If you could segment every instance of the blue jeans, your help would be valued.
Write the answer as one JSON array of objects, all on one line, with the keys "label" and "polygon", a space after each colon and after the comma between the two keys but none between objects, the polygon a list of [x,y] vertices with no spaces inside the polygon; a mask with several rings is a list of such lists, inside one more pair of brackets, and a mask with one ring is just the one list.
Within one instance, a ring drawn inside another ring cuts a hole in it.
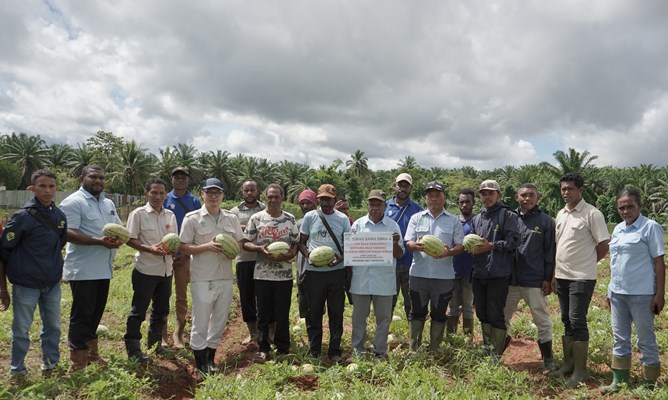
[{"label": "blue jeans", "polygon": [[12,326],[12,348],[10,374],[23,374],[27,373],[24,360],[30,346],[29,331],[33,321],[35,308],[39,305],[39,311],[42,322],[42,327],[40,335],[42,352],[42,370],[47,370],[55,368],[60,358],[59,348],[60,334],[60,311],[61,293],[60,282],[49,288],[41,289],[29,288],[17,285],[12,286],[13,321]]},{"label": "blue jeans", "polygon": [[631,337],[631,323],[635,323],[637,339],[637,345],[642,355],[641,359],[642,365],[656,365],[660,363],[659,355],[659,351],[654,330],[654,315],[651,309],[651,303],[654,297],[653,295],[625,295],[608,292],[611,306],[611,313],[613,336],[614,341],[613,350],[613,355],[620,357],[631,356],[632,352]]}]

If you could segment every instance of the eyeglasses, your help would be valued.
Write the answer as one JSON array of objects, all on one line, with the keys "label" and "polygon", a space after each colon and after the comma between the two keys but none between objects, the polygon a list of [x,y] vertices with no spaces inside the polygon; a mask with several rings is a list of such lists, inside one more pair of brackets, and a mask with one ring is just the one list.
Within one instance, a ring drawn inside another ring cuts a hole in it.
[{"label": "eyeglasses", "polygon": [[204,192],[207,196],[214,197],[220,197],[223,193],[224,192],[218,191],[206,191]]}]

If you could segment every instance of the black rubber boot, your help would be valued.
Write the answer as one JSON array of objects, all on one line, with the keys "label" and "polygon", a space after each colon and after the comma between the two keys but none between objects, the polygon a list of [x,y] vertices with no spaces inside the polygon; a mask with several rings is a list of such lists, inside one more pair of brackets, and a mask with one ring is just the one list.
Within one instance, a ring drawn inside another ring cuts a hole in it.
[{"label": "black rubber boot", "polygon": [[215,357],[216,349],[214,348],[207,348],[207,354],[208,372],[212,374],[214,373],[218,373],[220,371],[218,367],[216,367],[215,362]]},{"label": "black rubber boot", "polygon": [[141,345],[139,340],[136,340],[125,340],[125,344],[127,353],[130,360],[134,360],[140,364],[144,364],[150,362],[150,357],[144,354],[141,349]]},{"label": "black rubber boot", "polygon": [[543,374],[546,375],[556,370],[556,367],[554,363],[552,352],[552,340],[542,343],[539,341],[537,342],[541,353],[541,357],[543,361],[544,368],[543,370]]},{"label": "black rubber boot", "polygon": [[205,348],[201,350],[193,350],[194,357],[197,370],[197,380],[201,382],[205,379],[208,374],[209,370],[208,361],[208,348]]}]

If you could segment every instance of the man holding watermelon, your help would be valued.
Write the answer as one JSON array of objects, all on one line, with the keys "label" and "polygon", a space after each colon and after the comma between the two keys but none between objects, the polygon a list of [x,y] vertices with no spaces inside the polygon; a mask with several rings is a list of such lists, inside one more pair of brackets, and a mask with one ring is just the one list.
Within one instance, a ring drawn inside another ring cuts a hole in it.
[{"label": "man holding watermelon", "polygon": [[425,201],[428,209],[412,215],[404,237],[407,249],[414,251],[413,260],[410,271],[410,297],[411,301],[410,322],[410,351],[416,351],[420,348],[425,321],[428,311],[431,319],[430,330],[430,349],[433,353],[438,350],[443,337],[446,325],[446,310],[454,287],[455,273],[453,265],[453,257],[463,252],[462,242],[464,237],[462,227],[458,217],[444,209],[445,201],[444,186],[439,182],[433,181],[428,183],[425,189]]},{"label": "man holding watermelon", "polygon": [[142,323],[145,319],[147,310],[150,304],[152,309],[149,327],[147,348],[150,349],[157,345],[156,352],[162,352],[161,336],[166,319],[169,313],[169,300],[171,295],[172,273],[172,256],[164,250],[161,240],[168,233],[177,233],[177,223],[173,212],[162,206],[166,196],[166,182],[160,179],[150,179],[146,184],[144,192],[147,202],[144,206],[134,210],[129,214],[127,226],[130,236],[127,245],[137,250],[135,257],[135,267],[132,272],[132,282],[133,294],[130,313],[127,318],[126,331],[124,338],[128,357],[142,364],[150,359],[142,353],[140,343],[142,337],[140,329]]},{"label": "man holding watermelon", "polygon": [[[303,282],[308,304],[307,330],[311,355],[316,358],[320,356],[322,344],[322,325],[323,311],[326,303],[329,319],[330,339],[328,353],[331,362],[337,363],[341,361],[341,350],[340,345],[343,332],[343,318],[345,299],[345,286],[346,272],[343,263],[343,241],[344,233],[350,230],[350,223],[347,216],[334,208],[336,196],[336,188],[330,184],[322,184],[318,190],[317,197],[320,204],[320,209],[311,211],[306,214],[301,225],[299,249],[303,256],[307,259],[305,275]],[[321,267],[313,265],[309,257],[312,250],[326,246],[330,248],[336,253],[334,260],[327,266]]]},{"label": "man holding watermelon", "polygon": [[[289,353],[290,347],[290,330],[289,315],[292,292],[292,267],[291,260],[296,256],[299,233],[294,216],[283,211],[281,206],[284,196],[282,187],[277,184],[269,184],[265,191],[265,197],[267,204],[267,208],[251,216],[245,229],[242,245],[246,251],[257,253],[257,260],[254,270],[255,287],[257,288],[258,322],[258,336],[259,350],[255,361],[262,362],[267,360],[271,349],[269,336],[270,322],[275,320],[275,334],[273,340],[278,354],[284,355]],[[273,253],[271,245],[280,243],[284,246],[282,251]]]},{"label": "man holding watermelon", "polygon": [[192,255],[190,285],[192,301],[192,327],[190,341],[190,346],[193,351],[198,372],[198,379],[203,379],[206,374],[219,371],[215,366],[215,352],[222,339],[222,335],[226,326],[233,295],[233,281],[232,260],[234,256],[229,257],[225,255],[223,245],[214,239],[220,234],[228,235],[233,240],[240,241],[243,235],[238,218],[232,213],[221,208],[221,203],[224,198],[223,185],[218,178],[208,178],[202,184],[202,197],[205,204],[198,210],[192,211],[185,216],[180,235],[181,249],[183,253]]},{"label": "man holding watermelon", "polygon": [[68,335],[68,342],[70,349],[71,371],[84,369],[91,361],[105,366],[108,362],[100,357],[98,349],[98,336],[96,332],[106,306],[112,272],[112,263],[117,249],[123,243],[118,239],[104,236],[102,232],[105,224],[110,223],[121,224],[114,203],[104,195],[105,177],[104,171],[100,166],[92,164],[83,167],[80,178],[81,188],[63,200],[60,207],[67,217],[68,233],[68,242],[63,271],[63,280],[68,281],[72,290],[72,302]]}]

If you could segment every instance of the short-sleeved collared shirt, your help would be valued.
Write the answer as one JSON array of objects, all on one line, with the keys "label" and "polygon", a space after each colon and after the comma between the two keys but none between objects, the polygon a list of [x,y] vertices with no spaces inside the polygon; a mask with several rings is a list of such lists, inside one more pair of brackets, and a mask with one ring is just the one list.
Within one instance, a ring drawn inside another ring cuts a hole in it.
[{"label": "short-sleeved collared shirt", "polygon": [[[177,221],[174,213],[164,208],[158,213],[148,202],[145,206],[136,209],[129,214],[127,226],[130,233],[130,238],[140,240],[143,245],[151,246],[160,243],[163,237],[168,233],[178,233]],[[135,268],[143,274],[157,276],[172,276],[172,258],[169,254],[161,256],[155,255],[147,252],[137,251],[134,258],[135,262]]]},{"label": "short-sleeved collared shirt", "polygon": [[[299,231],[294,216],[288,212],[283,212],[277,217],[273,217],[264,210],[251,216],[244,232],[244,238],[250,242],[262,246],[280,241],[288,243],[290,245],[297,244],[299,240]],[[254,279],[258,280],[279,281],[292,280],[292,262],[287,262],[269,261],[264,253],[257,253],[257,259],[254,271]]]},{"label": "short-sleeved collared shirt", "polygon": [[[82,187],[77,191],[73,193],[62,201],[59,207],[66,215],[68,229],[78,230],[82,233],[94,237],[103,237],[102,231],[105,224],[110,223],[121,224],[114,203],[101,192],[98,199]],[[67,281],[111,279],[112,275],[112,263],[117,250],[98,245],[82,245],[69,242],[67,246],[63,272],[63,279]]]},{"label": "short-sleeved collared shirt", "polygon": [[656,284],[654,258],[665,255],[664,232],[661,226],[653,220],[647,218],[641,214],[634,223],[628,226],[623,222],[617,225],[614,229],[610,243],[611,271],[611,279],[609,285],[609,290],[617,294],[632,295],[654,295],[656,291]]},{"label": "short-sleeved collared shirt", "polygon": [[[194,244],[199,245],[212,241],[219,233],[227,233],[238,241],[242,240],[243,234],[238,219],[233,213],[222,209],[218,215],[210,215],[205,205],[199,210],[187,214],[184,218],[180,238],[182,243]],[[192,256],[190,282],[208,281],[224,279],[234,279],[232,268],[232,260],[228,259],[223,253],[218,253],[207,251]]]},{"label": "short-sleeved collared shirt", "polygon": [[[320,218],[317,210],[313,210],[306,213],[303,219],[299,232],[310,237],[306,245],[310,251],[320,246],[327,246],[333,249],[336,254],[339,254],[337,247]],[[344,233],[350,231],[350,221],[346,215],[336,210],[330,214],[323,214],[342,248],[344,244]],[[305,259],[305,269],[309,271],[324,272],[345,268],[342,262],[333,267],[325,267],[321,268],[313,266]]]},{"label": "short-sleeved collared shirt", "polygon": [[[265,210],[266,206],[261,202],[257,202],[256,206],[252,208],[248,208],[244,202],[242,202],[237,206],[229,210],[238,217],[240,225],[242,226],[242,230],[248,223],[252,215],[253,215],[261,211]],[[254,252],[247,252],[242,249],[236,259],[237,263],[241,262],[256,261],[257,259],[258,253]]]},{"label": "short-sleeved collared shirt", "polygon": [[[367,295],[388,296],[396,294],[396,259],[394,259],[393,265],[388,267],[374,266],[353,266],[353,271],[350,292],[359,295]],[[386,216],[377,223],[373,223],[367,215],[360,218],[353,223],[351,230],[352,234],[363,232],[390,232],[399,234],[401,237],[401,231],[399,225],[393,220]],[[399,244],[403,251],[404,247],[403,240],[399,239]]]},{"label": "short-sleeved collared shirt", "polygon": [[[404,239],[407,241],[417,241],[419,237],[426,235],[433,235],[439,238],[446,245],[450,248],[463,242],[463,230],[458,217],[444,209],[435,217],[427,210],[417,213],[411,217]],[[413,254],[413,261],[410,270],[410,276],[433,279],[455,279],[455,274],[453,264],[453,257],[447,257],[439,259],[435,259],[422,252],[418,251]]]},{"label": "short-sleeved collared shirt", "polygon": [[[385,215],[396,222],[400,227],[403,236],[404,235],[411,217],[416,213],[423,211],[422,207],[409,198],[407,202],[403,206],[399,206],[396,202],[396,196],[386,201]],[[398,265],[411,265],[412,262],[413,252],[407,249],[406,250],[402,258],[397,261]]]},{"label": "short-sleeved collared shirt", "polygon": [[573,210],[568,210],[564,208],[559,211],[556,220],[556,250],[555,277],[559,279],[578,280],[595,280],[597,276],[597,260],[596,245],[610,238],[604,218],[600,211],[582,199]]}]

